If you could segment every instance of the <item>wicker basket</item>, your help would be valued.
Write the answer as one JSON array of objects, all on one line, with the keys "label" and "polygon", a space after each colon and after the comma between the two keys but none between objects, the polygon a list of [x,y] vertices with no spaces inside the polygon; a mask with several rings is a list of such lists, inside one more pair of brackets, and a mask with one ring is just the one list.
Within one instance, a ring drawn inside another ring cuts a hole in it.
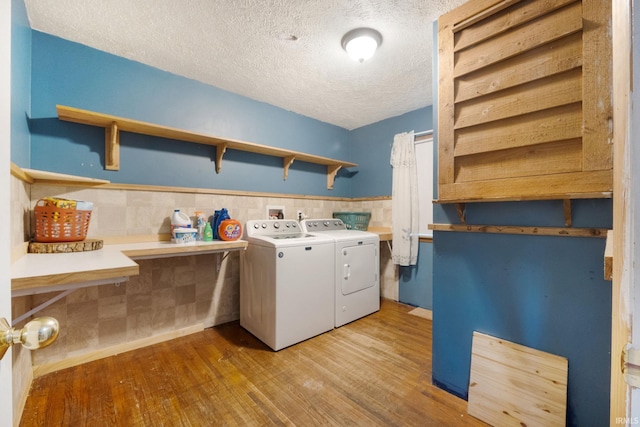
[{"label": "wicker basket", "polygon": [[42,243],[69,242],[81,241],[85,239],[88,231],[91,214],[92,210],[78,210],[74,208],[63,208],[55,206],[47,206],[44,200],[39,200],[34,208],[35,226],[35,232],[34,241]]},{"label": "wicker basket", "polygon": [[340,219],[346,224],[347,229],[354,230],[359,230],[366,231],[368,227],[368,224],[372,213],[366,212],[334,212],[332,217]]}]

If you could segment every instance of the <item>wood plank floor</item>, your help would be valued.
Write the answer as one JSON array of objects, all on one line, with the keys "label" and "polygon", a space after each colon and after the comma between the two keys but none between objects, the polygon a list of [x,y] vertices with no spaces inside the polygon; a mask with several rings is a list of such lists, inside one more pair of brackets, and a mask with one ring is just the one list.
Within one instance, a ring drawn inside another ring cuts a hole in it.
[{"label": "wood plank floor", "polygon": [[487,425],[466,414],[467,403],[431,385],[431,320],[408,314],[412,307],[384,300],[380,312],[275,353],[234,322],[181,338],[49,374],[35,380],[22,417],[20,426],[261,426],[265,425],[406,426]]}]

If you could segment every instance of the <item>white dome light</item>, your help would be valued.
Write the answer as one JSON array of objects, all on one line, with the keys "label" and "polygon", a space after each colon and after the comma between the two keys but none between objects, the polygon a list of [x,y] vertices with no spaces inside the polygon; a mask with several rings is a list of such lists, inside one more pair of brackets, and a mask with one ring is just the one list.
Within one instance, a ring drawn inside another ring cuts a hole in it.
[{"label": "white dome light", "polygon": [[381,45],[382,41],[382,37],[380,33],[375,30],[368,28],[360,28],[349,31],[342,39],[342,47],[349,55],[353,59],[362,63],[366,60],[370,59],[376,51],[377,47]]}]

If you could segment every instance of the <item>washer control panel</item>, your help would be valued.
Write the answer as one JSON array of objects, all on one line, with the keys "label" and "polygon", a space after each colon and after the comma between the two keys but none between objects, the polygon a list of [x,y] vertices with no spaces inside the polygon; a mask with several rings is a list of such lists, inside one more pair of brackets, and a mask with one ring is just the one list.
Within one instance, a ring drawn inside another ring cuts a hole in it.
[{"label": "washer control panel", "polygon": [[247,236],[297,236],[301,234],[302,230],[298,222],[294,220],[248,220],[245,227]]},{"label": "washer control panel", "polygon": [[342,230],[346,230],[346,224],[340,219],[332,218],[327,219],[306,219],[301,221],[300,225],[304,231],[308,232],[325,231]]}]

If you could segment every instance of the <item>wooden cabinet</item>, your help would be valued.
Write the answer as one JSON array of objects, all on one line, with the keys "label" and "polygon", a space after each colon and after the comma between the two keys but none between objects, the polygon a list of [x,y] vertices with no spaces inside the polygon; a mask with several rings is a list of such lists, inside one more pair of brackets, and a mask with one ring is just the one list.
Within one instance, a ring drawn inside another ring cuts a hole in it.
[{"label": "wooden cabinet", "polygon": [[612,186],[611,19],[611,2],[599,0],[544,0],[526,1],[504,0],[472,0],[438,19],[439,78],[438,153],[438,202],[585,198],[590,197],[611,197]]}]

